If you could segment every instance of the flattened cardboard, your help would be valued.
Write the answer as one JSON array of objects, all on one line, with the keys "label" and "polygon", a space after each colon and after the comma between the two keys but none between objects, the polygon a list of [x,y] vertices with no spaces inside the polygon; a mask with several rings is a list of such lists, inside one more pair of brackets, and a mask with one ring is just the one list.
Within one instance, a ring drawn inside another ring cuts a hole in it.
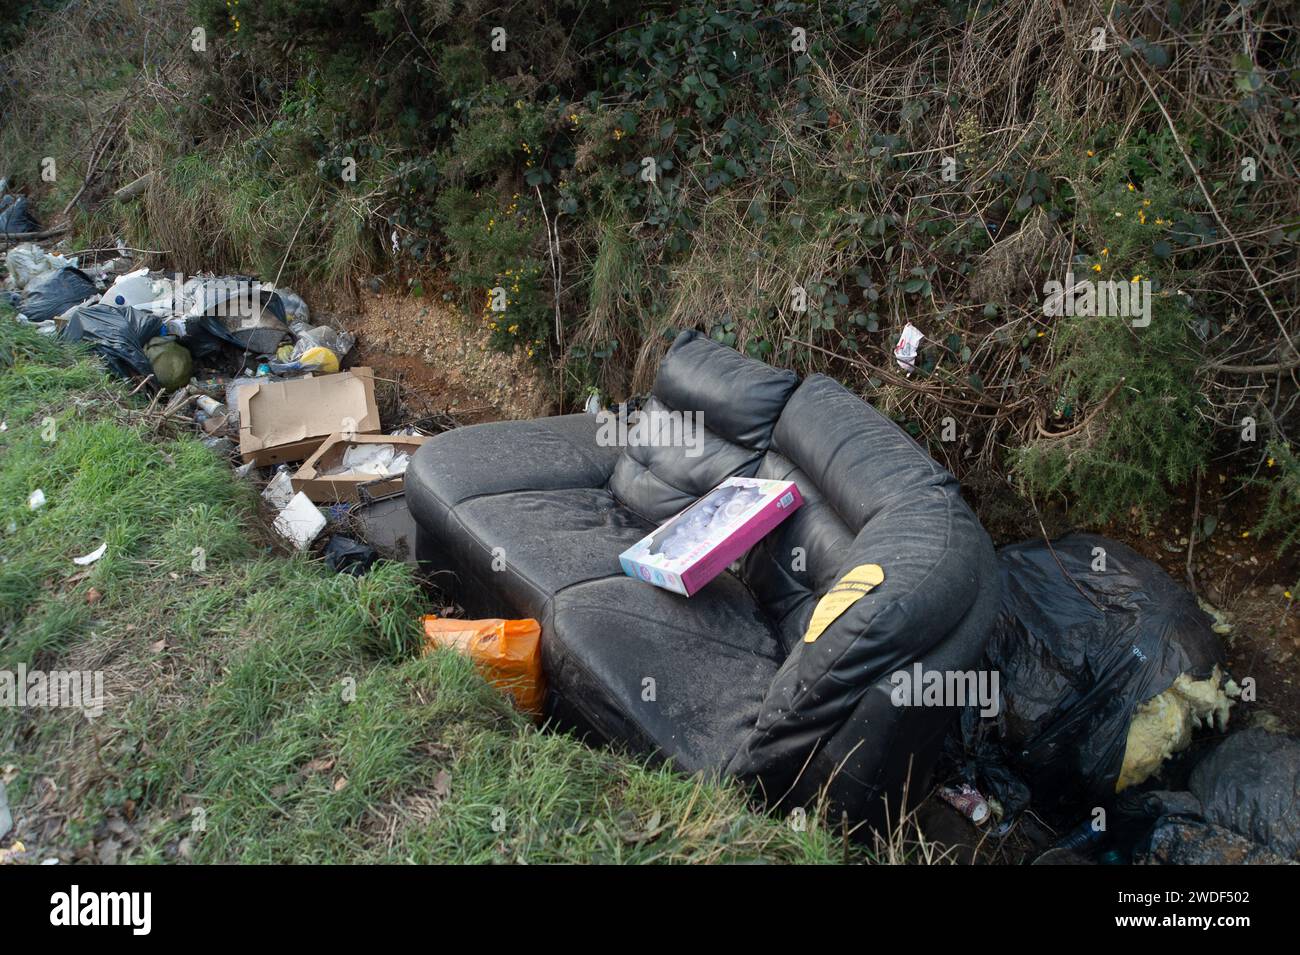
[{"label": "flattened cardboard", "polygon": [[338,432],[328,436],[320,446],[292,477],[293,489],[307,494],[314,502],[357,502],[361,500],[360,488],[364,485],[370,498],[380,498],[404,492],[404,474],[386,478],[365,474],[356,476],[340,475],[328,475],[323,473],[341,464],[343,455],[349,446],[360,444],[391,444],[412,454],[429,438],[423,436],[372,434],[357,434],[347,438]]},{"label": "flattened cardboard", "polygon": [[358,366],[346,372],[284,381],[261,383],[242,388],[239,393],[240,449],[242,460],[264,466],[305,459],[317,449],[326,437],[345,430],[366,434],[380,431],[380,419],[375,397],[372,369]]}]

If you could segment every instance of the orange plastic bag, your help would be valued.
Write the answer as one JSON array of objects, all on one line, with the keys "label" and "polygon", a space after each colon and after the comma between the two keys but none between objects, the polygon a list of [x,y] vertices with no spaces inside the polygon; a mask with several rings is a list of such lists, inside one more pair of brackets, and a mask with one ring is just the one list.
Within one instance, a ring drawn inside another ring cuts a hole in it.
[{"label": "orange plastic bag", "polygon": [[425,637],[424,650],[426,654],[439,647],[450,647],[474,659],[491,685],[510,693],[520,711],[535,716],[541,716],[545,691],[540,648],[540,626],[535,619],[508,620],[495,618],[472,620],[446,619],[427,614],[423,619]]}]

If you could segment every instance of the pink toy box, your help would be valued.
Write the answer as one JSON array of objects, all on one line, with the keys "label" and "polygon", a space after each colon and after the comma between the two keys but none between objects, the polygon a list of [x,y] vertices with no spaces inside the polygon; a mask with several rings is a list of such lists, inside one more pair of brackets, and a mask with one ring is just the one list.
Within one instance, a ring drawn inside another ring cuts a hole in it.
[{"label": "pink toy box", "polygon": [[734,477],[725,481],[620,555],[620,563],[626,575],[671,591],[691,597],[784,520],[802,504],[801,496],[794,482]]}]

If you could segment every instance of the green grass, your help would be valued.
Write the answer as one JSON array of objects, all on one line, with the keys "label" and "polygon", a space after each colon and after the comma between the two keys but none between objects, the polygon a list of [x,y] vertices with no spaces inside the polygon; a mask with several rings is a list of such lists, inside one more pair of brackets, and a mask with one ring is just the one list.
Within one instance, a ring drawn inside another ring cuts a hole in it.
[{"label": "green grass", "polygon": [[[50,844],[30,845],[34,859],[69,853],[103,836],[103,820],[129,818],[138,836],[125,851],[129,861],[358,862],[535,862],[840,861],[846,852],[838,833],[811,818],[804,831],[752,810],[741,790],[680,775],[534,727],[454,653],[418,656],[418,616],[433,604],[407,565],[383,562],[361,580],[329,573],[318,560],[281,553],[265,530],[254,493],[192,435],[156,434],[143,405],[89,360],[2,319],[0,337],[0,548],[0,664],[104,671],[105,713],[93,722],[75,711],[0,709],[0,764],[15,767],[9,790],[20,823],[50,778],[57,788],[57,805],[35,812],[68,812],[68,824]],[[72,563],[106,539],[108,554],[88,569]],[[26,497],[39,486],[49,503],[32,512]]]}]

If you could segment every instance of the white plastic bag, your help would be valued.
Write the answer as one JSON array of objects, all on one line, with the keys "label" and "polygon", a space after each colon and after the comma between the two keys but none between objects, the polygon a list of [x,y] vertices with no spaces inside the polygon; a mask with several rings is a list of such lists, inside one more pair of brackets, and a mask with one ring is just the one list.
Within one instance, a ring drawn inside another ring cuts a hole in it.
[{"label": "white plastic bag", "polygon": [[28,242],[17,245],[6,254],[5,261],[9,276],[15,288],[22,290],[47,275],[67,266],[77,266],[79,260],[45,252],[38,244]]}]

